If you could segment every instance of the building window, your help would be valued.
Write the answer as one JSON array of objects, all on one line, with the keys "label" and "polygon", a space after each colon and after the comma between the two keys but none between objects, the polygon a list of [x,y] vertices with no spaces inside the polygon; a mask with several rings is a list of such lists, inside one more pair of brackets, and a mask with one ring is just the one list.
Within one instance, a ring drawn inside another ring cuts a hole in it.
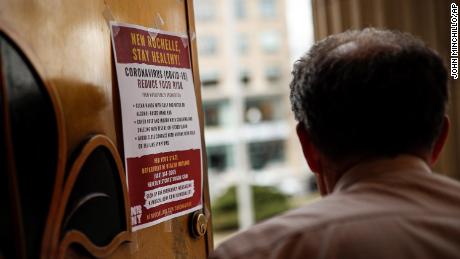
[{"label": "building window", "polygon": [[208,71],[210,72],[205,72],[201,73],[200,77],[201,79],[201,85],[204,87],[216,87],[219,83],[219,74],[215,71]]},{"label": "building window", "polygon": [[246,18],[246,0],[234,0],[234,6],[235,16],[236,18],[241,20],[245,18]]},{"label": "building window", "polygon": [[243,84],[245,86],[249,85],[251,77],[250,79],[250,76],[249,71],[245,69],[244,69],[240,71],[240,80],[241,84]]},{"label": "building window", "polygon": [[245,122],[250,123],[257,123],[269,121],[273,121],[281,119],[283,110],[282,100],[280,97],[271,97],[267,98],[259,97],[257,98],[251,98],[246,100],[245,111]]},{"label": "building window", "polygon": [[226,100],[221,100],[219,101],[204,102],[203,105],[203,109],[205,117],[205,126],[210,127],[223,126],[227,124],[227,121],[231,118],[228,116],[229,112],[229,102]]},{"label": "building window", "polygon": [[194,6],[196,19],[199,21],[206,21],[213,20],[215,17],[216,8],[214,0],[195,0]]},{"label": "building window", "polygon": [[276,83],[280,81],[281,77],[281,71],[280,67],[276,66],[268,66],[270,67],[266,67],[264,72],[266,80],[271,83]]},{"label": "building window", "polygon": [[233,166],[233,155],[232,157],[233,152],[232,147],[229,145],[222,145],[218,146],[210,146],[206,147],[208,168],[213,171],[217,173],[226,171],[229,168]]},{"label": "building window", "polygon": [[264,52],[269,54],[278,51],[278,50],[280,46],[280,35],[278,32],[274,31],[266,31],[261,34],[260,38],[261,46]]},{"label": "building window", "polygon": [[241,33],[237,35],[237,50],[239,54],[243,55],[248,53],[249,45],[248,39],[246,34],[243,34]]},{"label": "building window", "polygon": [[284,145],[284,140],[270,140],[272,141],[258,142],[248,143],[249,158],[251,169],[255,170],[259,170],[264,168],[271,164],[278,163],[283,163],[285,154]]},{"label": "building window", "polygon": [[204,56],[213,55],[216,53],[217,49],[217,41],[216,37],[212,36],[201,36],[198,40],[198,51],[200,56]]},{"label": "building window", "polygon": [[263,18],[272,18],[276,16],[276,0],[259,0],[260,2],[260,11]]}]

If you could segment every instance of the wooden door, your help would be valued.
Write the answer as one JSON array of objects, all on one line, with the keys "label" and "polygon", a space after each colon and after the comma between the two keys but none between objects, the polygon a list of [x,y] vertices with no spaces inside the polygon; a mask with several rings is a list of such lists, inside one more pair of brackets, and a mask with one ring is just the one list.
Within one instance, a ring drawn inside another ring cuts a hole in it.
[{"label": "wooden door", "polygon": [[200,121],[202,147],[205,148],[193,10],[192,0],[78,0],[0,0],[0,177],[0,198],[2,206],[0,214],[0,258],[205,258],[212,249],[212,238],[205,152],[202,152],[203,170],[203,208],[200,212],[201,228],[207,230],[204,235],[191,233],[198,214],[188,214],[132,233],[129,205],[123,161],[123,142],[120,101],[110,35],[109,20],[154,28],[173,33],[189,35],[193,76]]}]

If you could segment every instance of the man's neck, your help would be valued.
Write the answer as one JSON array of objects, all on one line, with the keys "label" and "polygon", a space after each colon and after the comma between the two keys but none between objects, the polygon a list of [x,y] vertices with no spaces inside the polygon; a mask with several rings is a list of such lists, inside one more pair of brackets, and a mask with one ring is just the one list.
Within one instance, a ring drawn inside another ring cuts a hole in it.
[{"label": "man's neck", "polygon": [[365,156],[349,158],[345,160],[338,162],[333,162],[323,157],[321,160],[321,173],[317,174],[317,179],[319,187],[320,187],[321,195],[324,196],[332,193],[338,181],[348,172],[352,169],[363,164],[368,164],[377,161],[393,159],[397,157],[403,156],[407,156],[416,157],[424,161],[429,165],[429,159],[430,155],[426,152],[413,152],[406,154],[401,154],[394,157],[363,157]]}]

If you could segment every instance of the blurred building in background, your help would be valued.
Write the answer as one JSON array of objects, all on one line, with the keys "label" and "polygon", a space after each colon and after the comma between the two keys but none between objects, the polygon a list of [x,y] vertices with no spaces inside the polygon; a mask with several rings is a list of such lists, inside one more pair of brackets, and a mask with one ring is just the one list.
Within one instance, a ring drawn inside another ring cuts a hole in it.
[{"label": "blurred building in background", "polygon": [[[288,97],[291,65],[287,29],[285,0],[260,0],[254,1],[232,0],[233,11],[229,14],[223,0],[196,0],[194,4],[196,20],[200,75],[202,83],[202,95],[205,118],[205,132],[211,197],[216,197],[226,189],[238,181],[238,174],[235,170],[235,148],[236,142],[234,124],[234,111],[232,97],[234,86],[228,72],[236,67],[240,86],[243,90],[243,124],[239,129],[242,133],[247,152],[248,179],[252,184],[277,186],[281,191],[291,194],[303,194],[309,189],[306,163],[303,159],[295,135],[295,123],[292,116]],[[233,15],[234,32],[226,30],[225,15]],[[232,64],[235,60],[238,64]]]}]

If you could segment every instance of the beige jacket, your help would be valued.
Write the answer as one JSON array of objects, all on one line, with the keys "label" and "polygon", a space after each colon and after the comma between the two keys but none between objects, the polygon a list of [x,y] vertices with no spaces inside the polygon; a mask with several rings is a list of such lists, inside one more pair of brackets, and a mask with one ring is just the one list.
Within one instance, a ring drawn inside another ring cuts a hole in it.
[{"label": "beige jacket", "polygon": [[309,258],[371,259],[388,258],[394,259],[403,258],[414,258],[418,259],[431,258],[441,259],[460,258],[460,183],[440,175],[434,174],[423,160],[410,156],[400,156],[394,159],[375,161],[359,165],[346,172],[336,185],[333,193],[315,203],[261,223],[244,232],[237,235],[219,246],[211,258]]}]

